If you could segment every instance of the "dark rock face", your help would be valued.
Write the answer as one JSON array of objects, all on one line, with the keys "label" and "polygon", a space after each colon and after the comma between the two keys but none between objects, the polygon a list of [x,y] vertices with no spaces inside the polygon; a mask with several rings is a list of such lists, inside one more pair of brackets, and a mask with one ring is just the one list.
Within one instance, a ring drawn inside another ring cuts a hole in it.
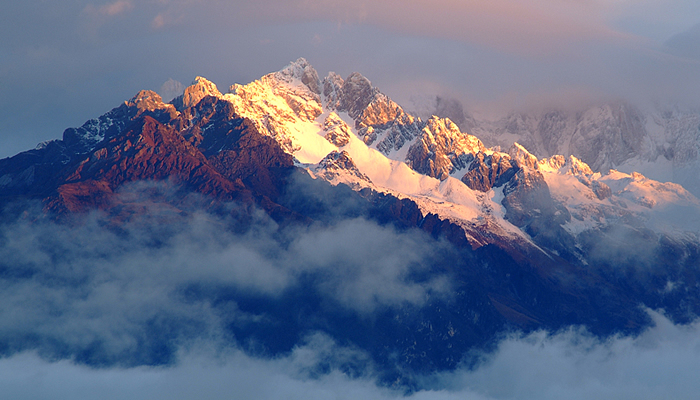
[{"label": "dark rock face", "polygon": [[376,93],[369,80],[360,74],[356,72],[351,74],[348,78],[344,80],[340,92],[338,110],[347,112],[353,119],[357,119],[360,115],[367,107],[373,99]]},{"label": "dark rock face", "polygon": [[[79,130],[67,130],[67,140],[51,142],[42,149],[19,154],[13,158],[0,161],[0,170],[5,182],[1,199],[5,204],[24,198],[42,200],[47,211],[60,214],[101,209],[108,211],[123,207],[114,195],[119,187],[128,182],[169,180],[181,187],[182,192],[196,192],[221,202],[234,201],[244,204],[254,204],[282,218],[298,219],[296,215],[275,203],[272,199],[279,196],[279,188],[293,167],[293,158],[282,150],[273,139],[259,134],[251,122],[236,116],[230,103],[208,96],[181,113],[176,113],[171,105],[164,105],[153,92],[141,92],[133,99],[96,120],[89,121]],[[86,146],[92,138],[104,138],[86,154]]]},{"label": "dark rock face", "polygon": [[[58,196],[51,196],[47,203],[48,209],[59,212],[66,211],[76,212],[108,206],[107,200],[116,188],[125,183],[143,180],[162,180],[170,178],[194,191],[228,199],[238,198],[244,187],[226,179],[208,164],[204,155],[173,130],[150,117],[137,118],[122,134],[105,141],[75,167],[65,170],[60,179],[63,183],[57,188]],[[92,197],[96,202],[89,202]]]},{"label": "dark rock face", "polygon": [[502,204],[507,208],[506,219],[518,227],[522,227],[526,225],[528,221],[543,215],[553,215],[555,206],[548,187],[540,171],[519,170],[506,185],[504,189],[505,197]]},{"label": "dark rock face", "polygon": [[[469,168],[468,172],[461,178],[462,182],[472,189],[484,192],[488,191],[494,187],[499,187],[512,179],[521,169],[517,162],[504,155],[496,153],[488,156],[480,152],[475,157]],[[549,191],[542,176],[538,171],[539,178],[546,188],[546,195],[549,196]]]},{"label": "dark rock face", "polygon": [[530,235],[537,244],[554,252],[568,261],[577,263],[581,255],[576,245],[576,239],[561,226],[571,220],[571,215],[566,207],[552,198],[548,186],[540,172],[527,169],[520,169],[515,174],[505,185],[503,191],[505,196],[502,203],[506,210],[505,218],[510,222]]}]

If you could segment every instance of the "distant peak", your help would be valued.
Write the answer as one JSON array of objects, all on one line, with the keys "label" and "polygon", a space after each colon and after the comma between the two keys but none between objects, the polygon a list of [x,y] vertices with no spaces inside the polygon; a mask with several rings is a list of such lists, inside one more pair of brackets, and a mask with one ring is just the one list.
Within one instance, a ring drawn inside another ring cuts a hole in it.
[{"label": "distant peak", "polygon": [[161,87],[159,93],[163,99],[164,102],[169,102],[176,97],[181,96],[184,92],[185,87],[182,83],[171,78],[169,78]]}]

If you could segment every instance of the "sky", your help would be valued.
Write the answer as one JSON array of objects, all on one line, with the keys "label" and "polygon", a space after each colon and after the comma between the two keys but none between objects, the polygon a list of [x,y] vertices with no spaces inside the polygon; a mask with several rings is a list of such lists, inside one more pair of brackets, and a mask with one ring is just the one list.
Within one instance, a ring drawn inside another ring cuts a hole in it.
[{"label": "sky", "polygon": [[323,76],[331,70],[345,76],[356,70],[369,78],[373,84],[408,109],[436,95],[459,99],[470,112],[499,112],[526,107],[541,107],[620,97],[643,105],[671,102],[694,106],[700,102],[700,3],[691,0],[495,0],[487,2],[472,0],[377,0],[369,1],[307,0],[272,1],[170,0],[62,1],[31,0],[4,4],[0,22],[0,158],[32,148],[41,141],[60,138],[64,129],[77,126],[110,110],[144,89],[160,90],[168,79],[187,84],[197,76],[207,77],[225,91],[232,83],[247,83],[304,56]]}]

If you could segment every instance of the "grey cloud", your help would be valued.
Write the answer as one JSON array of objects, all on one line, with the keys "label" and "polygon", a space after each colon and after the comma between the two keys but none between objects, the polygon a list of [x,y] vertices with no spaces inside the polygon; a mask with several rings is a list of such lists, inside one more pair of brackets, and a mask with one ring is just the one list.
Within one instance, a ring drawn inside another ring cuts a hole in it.
[{"label": "grey cloud", "polygon": [[636,337],[615,337],[602,341],[580,330],[572,329],[554,335],[543,332],[534,333],[525,337],[512,337],[502,341],[496,354],[473,372],[459,372],[455,374],[455,383],[458,388],[467,388],[496,399],[525,399],[529,398],[554,399],[624,398],[655,399],[664,398],[687,399],[694,398],[700,385],[694,376],[699,364],[700,347],[699,324],[676,326],[658,312],[649,312],[657,325]]},{"label": "grey cloud", "polygon": [[295,240],[290,247],[290,254],[301,270],[319,271],[325,278],[321,285],[326,294],[334,297],[346,307],[362,312],[370,312],[381,306],[389,305],[398,306],[404,303],[421,306],[430,293],[443,294],[449,286],[442,276],[438,276],[426,282],[418,283],[409,281],[411,273],[423,272],[426,259],[436,252],[433,243],[427,242],[422,235],[415,233],[397,234],[392,228],[382,227],[362,219],[345,220],[330,228],[314,229]]}]

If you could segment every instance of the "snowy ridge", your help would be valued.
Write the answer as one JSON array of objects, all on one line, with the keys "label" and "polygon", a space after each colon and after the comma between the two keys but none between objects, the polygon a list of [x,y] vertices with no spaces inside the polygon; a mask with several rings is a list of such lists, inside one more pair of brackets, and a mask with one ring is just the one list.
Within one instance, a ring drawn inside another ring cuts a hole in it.
[{"label": "snowy ridge", "polygon": [[158,118],[167,115],[169,119],[179,113],[174,105],[164,103],[158,94],[149,90],[142,90],[131,99],[125,102],[120,106],[103,115],[98,118],[89,120],[80,127],[65,129],[63,136],[63,140],[66,145],[72,148],[78,153],[86,153],[92,151],[97,144],[123,130],[132,119],[143,114],[147,114]]},{"label": "snowy ridge", "polygon": [[[637,229],[642,227],[662,234],[679,235],[698,232],[700,225],[700,201],[679,185],[658,182],[636,174],[627,174],[613,170],[604,176],[577,157],[557,155],[540,159],[518,143],[512,144],[507,152],[501,152],[498,147],[489,149],[475,136],[462,132],[448,119],[433,117],[424,121],[407,113],[360,74],[353,73],[345,80],[331,72],[322,82],[312,66],[303,58],[281,70],[246,85],[233,85],[227,94],[221,95],[202,78],[196,79],[192,93],[202,93],[207,90],[217,97],[231,103],[238,114],[251,120],[260,132],[273,138],[313,176],[336,184],[346,184],[355,189],[369,188],[415,201],[425,215],[432,213],[472,230],[487,226],[493,235],[532,241],[530,226],[543,219],[550,219],[574,238],[585,232],[603,230],[611,224],[624,223]],[[582,121],[596,121],[593,137],[609,129],[604,123],[611,119],[627,118],[632,125],[640,121],[635,113],[621,106],[603,108],[582,117]],[[571,123],[561,115],[549,115],[550,131]],[[615,128],[612,141],[627,133]],[[534,122],[520,118],[514,122],[527,125]],[[532,192],[541,203],[532,204]],[[599,164],[608,166],[611,155]]]}]

